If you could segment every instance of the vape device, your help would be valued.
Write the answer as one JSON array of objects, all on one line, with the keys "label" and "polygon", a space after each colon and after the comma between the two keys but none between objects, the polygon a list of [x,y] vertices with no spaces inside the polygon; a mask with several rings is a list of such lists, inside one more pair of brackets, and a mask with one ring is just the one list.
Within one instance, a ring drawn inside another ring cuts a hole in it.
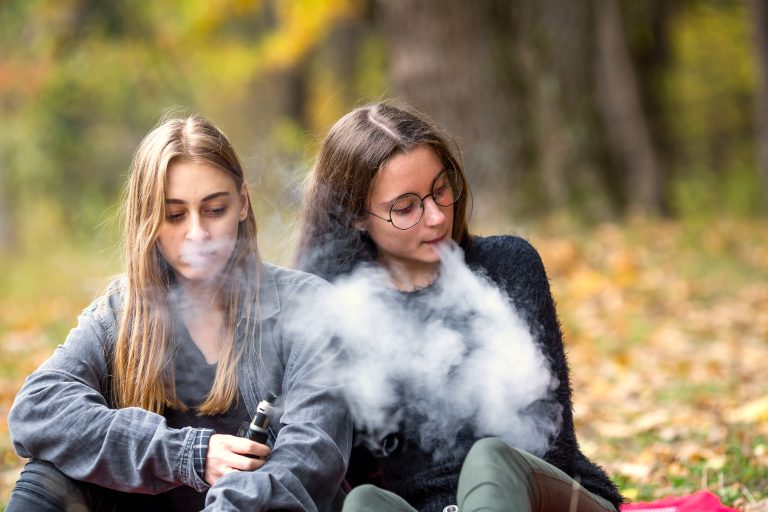
[{"label": "vape device", "polygon": [[266,443],[268,436],[268,429],[274,410],[274,405],[276,397],[273,393],[268,393],[267,398],[258,403],[256,414],[245,432],[245,437],[251,440],[262,444]]}]

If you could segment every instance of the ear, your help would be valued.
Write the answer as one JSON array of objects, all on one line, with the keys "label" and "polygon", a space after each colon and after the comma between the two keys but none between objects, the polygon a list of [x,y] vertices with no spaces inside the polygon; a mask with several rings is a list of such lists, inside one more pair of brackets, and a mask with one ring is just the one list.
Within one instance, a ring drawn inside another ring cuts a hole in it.
[{"label": "ear", "polygon": [[353,221],[353,225],[356,230],[364,232],[367,231],[367,221],[366,217],[360,216],[355,220]]},{"label": "ear", "polygon": [[239,218],[240,222],[246,220],[248,216],[248,211],[250,207],[250,202],[248,194],[246,188],[245,183],[243,183],[240,191],[241,209],[239,213]]}]

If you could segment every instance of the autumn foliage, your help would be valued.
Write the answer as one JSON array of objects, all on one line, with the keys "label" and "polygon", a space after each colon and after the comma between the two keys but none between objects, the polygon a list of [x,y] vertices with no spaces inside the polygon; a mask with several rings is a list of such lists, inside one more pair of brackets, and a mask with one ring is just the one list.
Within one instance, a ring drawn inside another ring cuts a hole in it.
[{"label": "autumn foliage", "polygon": [[[572,373],[577,431],[583,450],[606,468],[629,498],[645,500],[710,488],[727,503],[743,508],[768,497],[768,389],[764,383],[768,350],[768,225],[760,221],[719,221],[699,224],[633,220],[626,225],[604,224],[589,229],[557,222],[515,229],[538,247],[547,268],[563,326]],[[2,481],[0,503],[4,502],[23,462],[12,451],[5,421],[9,405],[26,375],[40,364],[63,339],[79,311],[103,285],[91,273],[107,274],[98,255],[78,255],[64,251],[38,263],[37,270],[58,275],[39,282],[39,289],[9,290],[0,299],[0,458]],[[63,279],[57,268],[64,258],[81,258],[78,266]],[[493,232],[510,231],[501,227],[489,227]],[[18,272],[30,271],[19,263]]]}]

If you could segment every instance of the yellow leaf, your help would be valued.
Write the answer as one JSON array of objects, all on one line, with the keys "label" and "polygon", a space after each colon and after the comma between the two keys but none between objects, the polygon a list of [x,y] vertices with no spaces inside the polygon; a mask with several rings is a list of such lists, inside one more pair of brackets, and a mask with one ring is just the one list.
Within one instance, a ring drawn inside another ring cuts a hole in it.
[{"label": "yellow leaf", "polygon": [[637,499],[639,495],[639,490],[636,488],[624,488],[626,489],[622,489],[622,493],[628,500],[633,501],[637,500]]},{"label": "yellow leaf", "polygon": [[768,420],[768,395],[765,396],[747,403],[729,412],[726,416],[726,421],[729,423],[755,423]]},{"label": "yellow leaf", "polygon": [[616,466],[617,472],[627,477],[639,480],[646,480],[651,473],[653,469],[652,465],[648,464],[626,463],[622,463]]}]

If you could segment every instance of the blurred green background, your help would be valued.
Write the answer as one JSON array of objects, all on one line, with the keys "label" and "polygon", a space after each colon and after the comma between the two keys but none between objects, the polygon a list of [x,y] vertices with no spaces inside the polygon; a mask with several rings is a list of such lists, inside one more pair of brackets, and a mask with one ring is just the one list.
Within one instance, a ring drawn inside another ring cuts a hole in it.
[{"label": "blurred green background", "polygon": [[[11,450],[5,422],[6,412],[24,376],[36,367],[65,336],[79,310],[104,286],[107,276],[120,270],[118,200],[136,144],[168,109],[206,115],[230,136],[247,169],[265,259],[291,264],[301,183],[330,124],[353,107],[371,101],[393,98],[426,111],[456,137],[475,194],[471,228],[478,233],[517,232],[538,237],[547,266],[555,269],[554,285],[572,341],[590,330],[569,317],[569,286],[556,287],[573,275],[566,246],[599,259],[604,253],[585,244],[614,224],[624,233],[622,255],[642,246],[686,255],[692,290],[706,289],[702,303],[768,277],[768,247],[765,218],[768,206],[768,3],[761,0],[477,0],[165,0],[1,0],[0,5],[0,441],[0,489],[16,478],[20,461]],[[754,312],[764,307],[765,294],[755,293]],[[765,335],[764,323],[753,324],[755,339]],[[645,341],[647,330],[625,334]]]},{"label": "blurred green background", "polygon": [[457,137],[475,191],[474,218],[479,223],[563,214],[584,222],[619,220],[634,214],[701,218],[762,215],[767,211],[768,182],[760,180],[759,150],[768,143],[760,134],[759,106],[766,96],[757,28],[766,24],[763,2],[696,0],[584,1],[534,0],[464,2],[457,0],[324,0],[257,1],[229,0],[142,2],[131,0],[5,0],[0,6],[0,250],[6,255],[37,253],[41,247],[94,243],[103,248],[114,240],[114,206],[136,144],[169,106],[208,116],[229,133],[246,164],[265,231],[291,221],[298,206],[300,181],[329,125],[356,104],[393,97],[427,111]]}]

